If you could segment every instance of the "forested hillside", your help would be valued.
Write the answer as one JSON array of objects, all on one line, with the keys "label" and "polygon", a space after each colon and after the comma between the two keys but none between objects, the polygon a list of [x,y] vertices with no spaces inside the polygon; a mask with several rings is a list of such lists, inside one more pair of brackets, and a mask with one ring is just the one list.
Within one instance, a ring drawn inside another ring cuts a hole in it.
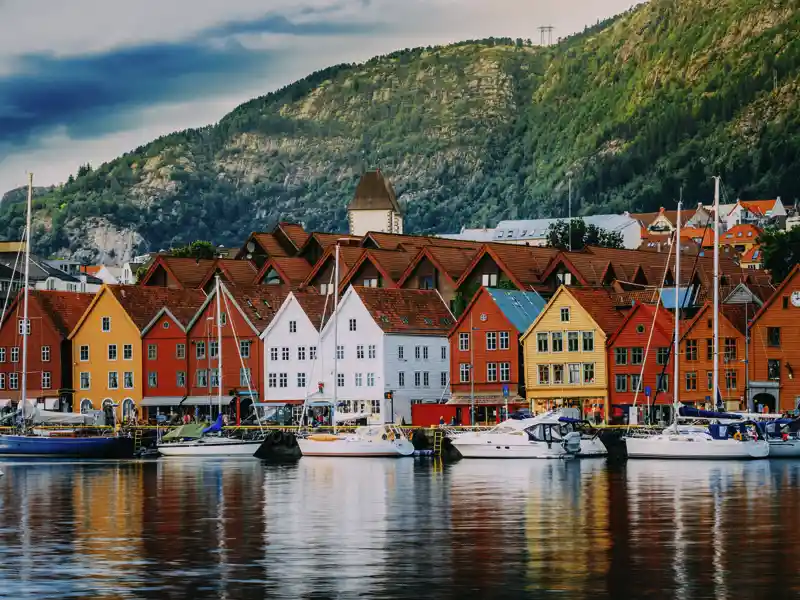
[{"label": "forested hillside", "polygon": [[[548,48],[534,47],[520,40],[492,39],[441,47],[404,50],[357,65],[338,65],[238,107],[214,126],[168,135],[94,170],[84,168],[64,185],[44,192],[37,198],[37,248],[46,253],[112,245],[116,253],[130,248],[156,249],[193,239],[211,239],[218,244],[238,244],[250,230],[267,228],[280,219],[300,220],[313,230],[345,229],[345,206],[363,169],[379,167],[390,176],[407,211],[407,231],[432,232],[493,223],[500,219],[564,214],[569,176],[581,212],[649,210],[674,203],[681,185],[688,202],[709,199],[712,174],[722,174],[729,197],[800,197],[800,3],[796,0],[655,0]],[[23,222],[21,202],[8,201],[0,209],[0,236],[18,237]]]}]

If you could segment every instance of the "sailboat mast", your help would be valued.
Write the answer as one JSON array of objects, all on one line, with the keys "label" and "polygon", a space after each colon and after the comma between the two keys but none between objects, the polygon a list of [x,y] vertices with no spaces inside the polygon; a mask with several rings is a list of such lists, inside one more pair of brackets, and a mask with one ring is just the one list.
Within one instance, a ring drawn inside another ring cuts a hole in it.
[{"label": "sailboat mast", "polygon": [[32,204],[33,184],[33,173],[29,173],[29,179],[27,201],[26,223],[25,238],[25,261],[23,295],[23,315],[22,338],[22,363],[21,386],[21,405],[24,423],[24,414],[27,398],[27,380],[29,324],[29,287],[30,265],[31,237]]},{"label": "sailboat mast", "polygon": [[712,406],[716,409],[717,398],[722,396],[719,392],[719,278],[719,206],[720,184],[720,176],[714,178],[715,182],[714,201],[714,251],[713,255],[714,259],[713,292],[713,393]]},{"label": "sailboat mast", "polygon": [[331,424],[334,428],[334,432],[336,426],[335,415],[338,396],[338,325],[339,299],[339,256],[340,252],[339,241],[337,240],[335,248],[334,283],[334,321],[333,325],[334,329],[334,370],[333,393],[333,401],[331,411]]},{"label": "sailboat mast", "polygon": [[676,251],[674,283],[675,287],[675,319],[674,330],[673,369],[673,407],[675,423],[677,429],[677,419],[679,408],[679,341],[680,319],[680,290],[679,286],[680,278],[680,252],[681,246],[680,241],[681,219],[681,202],[679,201],[677,208],[677,212],[675,236]]},{"label": "sailboat mast", "polygon": [[222,341],[221,318],[221,300],[220,296],[221,292],[221,285],[218,273],[215,278],[216,280],[216,321],[217,327],[218,361],[218,410],[220,415],[222,412],[222,396],[223,376],[222,369],[223,365],[222,360]]}]

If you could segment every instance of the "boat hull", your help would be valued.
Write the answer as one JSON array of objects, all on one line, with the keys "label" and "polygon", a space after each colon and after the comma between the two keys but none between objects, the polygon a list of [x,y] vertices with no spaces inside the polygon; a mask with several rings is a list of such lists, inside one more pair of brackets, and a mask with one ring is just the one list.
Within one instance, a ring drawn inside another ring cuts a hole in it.
[{"label": "boat hull", "polygon": [[766,458],[770,453],[770,446],[766,441],[760,440],[740,441],[732,439],[722,440],[715,440],[694,436],[657,435],[648,437],[631,437],[625,438],[627,454],[629,458],[689,459],[708,460],[723,460],[730,459],[734,460]]},{"label": "boat hull", "polygon": [[800,440],[795,439],[791,439],[786,441],[780,440],[769,440],[769,456],[772,458],[795,458],[800,457]]},{"label": "boat hull", "polygon": [[157,448],[160,454],[167,457],[179,456],[184,457],[252,457],[262,444],[262,440],[244,440],[233,442],[223,442],[207,440],[194,440],[196,441],[158,444]]},{"label": "boat hull", "polygon": [[341,438],[324,440],[314,440],[299,437],[297,441],[303,456],[327,456],[350,457],[390,457],[399,458],[413,455],[414,449],[413,444],[407,440],[370,440]]},{"label": "boat hull", "polygon": [[581,443],[580,450],[576,457],[599,457],[608,455],[608,450],[599,437],[596,436],[591,438],[582,438]]},{"label": "boat hull", "polygon": [[132,458],[134,454],[134,442],[132,438],[116,437],[55,437],[8,435],[0,435],[0,456],[42,457],[51,458],[74,458],[117,459]]}]

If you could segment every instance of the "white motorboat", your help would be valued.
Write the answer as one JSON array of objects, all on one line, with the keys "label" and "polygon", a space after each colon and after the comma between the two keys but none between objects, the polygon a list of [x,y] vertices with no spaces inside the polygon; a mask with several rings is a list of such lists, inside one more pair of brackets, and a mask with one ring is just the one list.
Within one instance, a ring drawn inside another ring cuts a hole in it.
[{"label": "white motorboat", "polygon": [[580,433],[571,429],[556,412],[549,412],[529,418],[506,420],[490,430],[484,431],[463,433],[451,439],[453,445],[464,458],[522,458],[531,459],[564,458],[578,455],[581,450],[582,441]]},{"label": "white motorboat", "polygon": [[764,440],[743,439],[715,437],[707,428],[675,429],[671,428],[659,434],[647,436],[632,436],[625,438],[627,453],[629,458],[699,459],[750,459],[765,458],[771,454],[771,446]]},{"label": "white motorboat", "polygon": [[371,457],[401,457],[412,456],[414,452],[414,447],[400,429],[391,425],[359,426],[354,433],[344,434],[313,434],[303,437],[298,437],[297,441],[303,456]]},{"label": "white motorboat", "polygon": [[219,436],[205,436],[198,439],[159,443],[157,447],[160,454],[169,457],[177,456],[228,457],[253,457],[263,440],[248,440]]}]

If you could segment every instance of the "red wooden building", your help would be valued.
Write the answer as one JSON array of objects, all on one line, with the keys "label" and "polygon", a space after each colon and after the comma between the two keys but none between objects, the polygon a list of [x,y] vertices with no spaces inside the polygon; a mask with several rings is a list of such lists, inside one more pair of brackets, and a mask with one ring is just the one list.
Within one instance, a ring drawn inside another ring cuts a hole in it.
[{"label": "red wooden building", "polygon": [[454,416],[457,423],[470,423],[470,413],[474,398],[474,423],[495,423],[504,419],[506,407],[511,411],[528,406],[524,391],[522,351],[519,338],[534,321],[546,304],[539,293],[481,287],[450,332],[450,366],[452,395],[446,406],[448,414],[442,414],[449,423]]},{"label": "red wooden building", "polygon": [[[674,317],[668,310],[648,304],[638,303],[628,313],[623,322],[606,343],[607,354],[610,415],[612,423],[641,423],[647,406],[652,406],[653,421],[668,420],[674,393],[672,348],[674,339]],[[634,398],[638,408],[634,411]],[[645,395],[648,389],[651,395]]]},{"label": "red wooden building", "polygon": [[[29,321],[27,385],[27,398],[31,401],[38,401],[48,410],[71,409],[73,392],[72,371],[72,346],[67,336],[93,300],[94,294],[72,292],[31,290],[29,294]],[[18,401],[21,397],[22,373],[23,311],[22,293],[19,294],[6,311],[7,316],[0,326],[0,409]]]}]

